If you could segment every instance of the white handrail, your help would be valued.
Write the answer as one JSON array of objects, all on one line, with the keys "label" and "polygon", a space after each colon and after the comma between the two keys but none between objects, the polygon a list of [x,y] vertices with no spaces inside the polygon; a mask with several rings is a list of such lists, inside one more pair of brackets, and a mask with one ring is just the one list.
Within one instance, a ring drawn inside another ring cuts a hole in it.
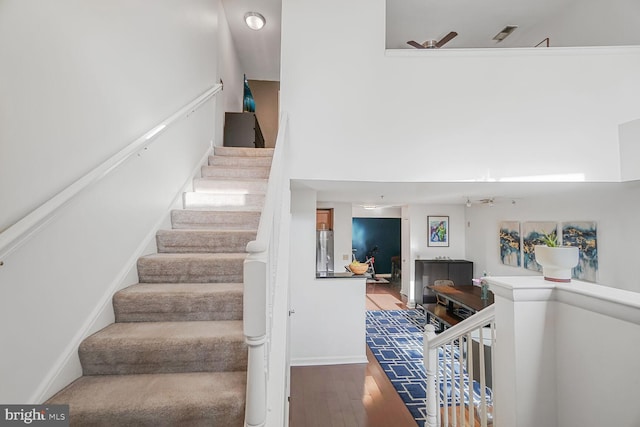
[{"label": "white handrail", "polygon": [[178,120],[191,114],[222,89],[222,84],[216,84],[191,101],[176,112],[156,125],[111,157],[73,183],[5,230],[0,233],[0,266],[3,259],[16,250],[47,223],[55,217],[60,210],[64,206],[84,190],[102,179],[132,156],[149,146],[157,137],[161,133]]},{"label": "white handrail", "polygon": [[273,315],[273,299],[276,287],[275,281],[277,269],[278,233],[280,218],[278,214],[282,207],[282,200],[286,177],[284,152],[286,148],[287,116],[285,112],[280,117],[279,130],[275,146],[264,204],[255,240],[248,243],[246,249],[248,255],[244,262],[244,295],[243,320],[245,340],[248,346],[247,388],[245,414],[245,426],[256,427],[265,425],[267,416],[269,349],[271,334],[270,326]]},{"label": "white handrail", "polygon": [[439,334],[429,342],[432,347],[438,347],[480,328],[484,326],[495,318],[495,308],[493,304],[478,312],[450,328]]},{"label": "white handrail", "polygon": [[[471,332],[479,331],[480,406],[478,410],[482,427],[488,426],[488,410],[486,388],[483,329],[487,324],[491,325],[491,351],[493,352],[495,337],[494,325],[495,319],[495,307],[491,305],[436,336],[434,325],[426,324],[424,335],[423,348],[424,363],[426,374],[426,427],[450,426],[449,414],[452,416],[451,422],[454,427],[458,425],[458,417],[464,426],[465,412],[464,406],[466,389],[468,397],[468,418],[473,424],[474,416],[473,391],[473,352],[472,343],[474,339]],[[445,398],[442,415],[440,409],[440,400],[441,388]],[[458,375],[458,389],[456,394],[455,375]],[[465,370],[468,380],[466,385],[463,376]],[[440,368],[444,368],[444,374],[440,375]],[[442,361],[439,354],[442,353]],[[494,359],[492,355],[491,365]],[[466,352],[464,349],[466,341]]]}]

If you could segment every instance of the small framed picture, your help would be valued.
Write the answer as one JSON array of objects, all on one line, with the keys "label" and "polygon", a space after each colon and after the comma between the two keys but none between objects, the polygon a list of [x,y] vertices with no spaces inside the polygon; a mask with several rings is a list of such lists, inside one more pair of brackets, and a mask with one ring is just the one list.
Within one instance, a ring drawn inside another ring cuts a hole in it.
[{"label": "small framed picture", "polygon": [[428,216],[428,246],[433,247],[449,247],[449,216]]}]

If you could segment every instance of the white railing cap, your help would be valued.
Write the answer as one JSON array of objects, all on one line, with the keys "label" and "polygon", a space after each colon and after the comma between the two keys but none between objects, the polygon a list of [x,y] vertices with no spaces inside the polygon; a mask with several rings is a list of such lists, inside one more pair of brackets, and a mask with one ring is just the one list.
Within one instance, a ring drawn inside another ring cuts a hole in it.
[{"label": "white railing cap", "polygon": [[429,340],[429,347],[438,347],[478,329],[482,328],[495,319],[495,308],[493,304],[480,311],[459,323],[449,328],[432,339]]}]

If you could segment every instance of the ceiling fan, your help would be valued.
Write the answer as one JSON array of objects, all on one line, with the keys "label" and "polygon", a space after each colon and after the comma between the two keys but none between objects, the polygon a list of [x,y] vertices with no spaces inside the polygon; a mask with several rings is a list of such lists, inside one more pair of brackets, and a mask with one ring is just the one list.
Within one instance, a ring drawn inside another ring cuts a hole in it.
[{"label": "ceiling fan", "polygon": [[427,40],[421,44],[417,42],[412,40],[406,43],[418,49],[440,48],[458,35],[458,33],[454,31],[451,31],[440,40],[439,41],[433,40]]},{"label": "ceiling fan", "polygon": [[[487,206],[492,207],[495,205],[496,201],[495,197],[486,198],[474,200],[472,203],[472,201],[468,196],[466,199],[466,207],[470,207],[473,205]],[[512,202],[515,204],[515,201]]]},{"label": "ceiling fan", "polygon": [[477,202],[481,204],[490,206],[490,207],[494,206],[495,202],[495,198],[493,197],[489,198],[486,198],[478,200]]}]

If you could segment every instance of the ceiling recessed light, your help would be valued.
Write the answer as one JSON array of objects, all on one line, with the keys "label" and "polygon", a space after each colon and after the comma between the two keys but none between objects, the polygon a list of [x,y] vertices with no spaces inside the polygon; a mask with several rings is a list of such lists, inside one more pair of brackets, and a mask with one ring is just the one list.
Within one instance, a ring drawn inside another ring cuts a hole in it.
[{"label": "ceiling recessed light", "polygon": [[495,41],[500,42],[502,41],[514,31],[518,28],[518,26],[512,25],[508,26],[504,28],[497,34],[493,37],[493,40],[497,40]]},{"label": "ceiling recessed light", "polygon": [[266,22],[264,16],[259,13],[255,12],[249,12],[244,15],[244,18],[247,26],[253,30],[259,30],[263,28]]}]

